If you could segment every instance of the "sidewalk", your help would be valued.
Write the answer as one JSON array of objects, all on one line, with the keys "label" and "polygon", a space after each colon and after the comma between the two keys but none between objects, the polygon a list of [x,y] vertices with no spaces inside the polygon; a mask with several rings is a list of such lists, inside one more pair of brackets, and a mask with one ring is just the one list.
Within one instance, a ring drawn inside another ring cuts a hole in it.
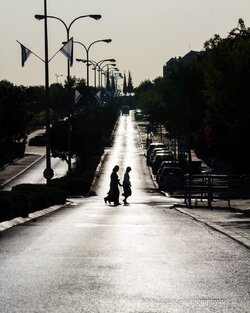
[{"label": "sidewalk", "polygon": [[4,187],[7,184],[12,180],[19,176],[34,164],[42,158],[44,157],[43,155],[33,154],[25,154],[24,157],[13,161],[13,162],[0,169],[0,188]]},{"label": "sidewalk", "polygon": [[[45,147],[28,146],[28,142],[25,150],[25,154],[23,158],[17,159],[1,168],[0,169],[0,189],[27,170],[29,168],[34,164],[44,157],[46,152]],[[38,135],[42,135],[45,131],[45,130],[46,129],[42,128],[34,131],[28,135],[27,141],[28,141],[32,138]]]},{"label": "sidewalk", "polygon": [[[187,215],[196,220],[203,223],[212,228],[226,235],[242,244],[248,248],[250,248],[250,199],[234,199],[230,201],[231,203],[231,207],[227,207],[227,202],[222,200],[216,200],[212,202],[212,210],[206,206],[206,199],[202,202],[198,202],[198,206],[195,206],[195,202],[193,202],[194,205],[190,208],[185,205],[184,200],[182,205],[178,204],[171,207],[182,213]],[[141,139],[141,143],[145,150],[146,144],[146,140],[147,136],[145,122],[139,122],[138,125],[139,134]],[[164,137],[166,133],[163,132],[163,134],[155,134],[154,141],[164,141]],[[158,186],[153,175],[150,170],[156,189]],[[166,197],[169,197],[168,193],[162,192]],[[192,155],[194,159],[199,160],[193,153]],[[207,165],[202,164],[203,169]]]}]

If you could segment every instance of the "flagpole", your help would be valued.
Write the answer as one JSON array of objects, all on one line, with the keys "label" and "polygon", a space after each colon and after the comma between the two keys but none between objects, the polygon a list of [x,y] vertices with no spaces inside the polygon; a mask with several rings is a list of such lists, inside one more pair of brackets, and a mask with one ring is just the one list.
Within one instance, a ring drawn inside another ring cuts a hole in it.
[{"label": "flagpole", "polygon": [[50,142],[50,122],[49,91],[49,70],[48,49],[48,39],[47,18],[47,0],[44,0],[44,33],[45,53],[45,97],[46,117],[46,168],[43,173],[45,178],[47,181],[47,183],[52,179],[54,175],[53,171],[51,167],[51,158],[50,153],[51,149]]}]

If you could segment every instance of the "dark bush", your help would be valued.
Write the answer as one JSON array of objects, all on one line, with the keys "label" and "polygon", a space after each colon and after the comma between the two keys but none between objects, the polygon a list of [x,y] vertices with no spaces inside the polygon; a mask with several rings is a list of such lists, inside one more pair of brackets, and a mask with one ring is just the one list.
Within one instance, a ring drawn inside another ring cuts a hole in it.
[{"label": "dark bush", "polygon": [[65,193],[60,189],[55,188],[40,184],[35,185],[29,184],[20,184],[22,185],[17,185],[12,188],[12,192],[15,192],[28,198],[29,200],[29,212],[33,212],[39,210],[41,210],[47,207],[58,204],[62,204],[66,202],[66,193]]},{"label": "dark bush", "polygon": [[0,222],[1,222],[12,219],[15,215],[14,216],[13,202],[11,198],[9,197],[7,193],[11,194],[9,193],[11,192],[0,192],[0,204],[1,202],[0,209]]},{"label": "dark bush", "polygon": [[1,145],[0,148],[1,152],[0,159],[0,167],[4,166],[4,165],[9,163],[18,158],[20,158],[24,156],[25,147],[25,143],[23,142],[21,143],[4,143],[4,145]]},{"label": "dark bush", "polygon": [[12,190],[23,194],[28,195],[31,201],[31,209],[32,211],[40,209],[42,209],[51,205],[60,204],[61,204],[65,203],[66,199],[66,194],[62,189],[53,187],[53,186],[42,184],[21,184],[13,187]]},{"label": "dark bush", "polygon": [[48,184],[51,186],[59,188],[63,188],[64,192],[66,192],[68,196],[79,195],[86,195],[89,190],[92,181],[88,179],[81,177],[66,177],[68,176],[60,178],[54,179]]},{"label": "dark bush", "polygon": [[16,217],[20,216],[21,217],[27,217],[30,212],[30,207],[29,198],[26,196],[17,192],[7,191],[1,191],[0,194],[0,202],[1,206],[0,217],[1,221],[5,220],[9,220]]},{"label": "dark bush", "polygon": [[39,135],[34,137],[29,140],[29,146],[45,146],[46,144],[46,136],[44,133],[43,135]]}]

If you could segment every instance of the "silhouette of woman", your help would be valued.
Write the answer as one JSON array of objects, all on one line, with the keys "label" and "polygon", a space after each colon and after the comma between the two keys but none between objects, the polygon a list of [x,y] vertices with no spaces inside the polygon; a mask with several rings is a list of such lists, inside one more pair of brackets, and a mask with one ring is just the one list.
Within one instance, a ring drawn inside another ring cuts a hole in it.
[{"label": "silhouette of woman", "polygon": [[104,199],[105,203],[110,202],[108,203],[114,202],[114,204],[115,206],[120,205],[119,200],[120,191],[119,190],[119,186],[123,186],[120,183],[120,181],[117,172],[119,171],[119,167],[117,164],[113,169],[110,178],[110,190],[109,188],[108,194]]},{"label": "silhouette of woman", "polygon": [[121,194],[125,197],[124,198],[123,200],[124,204],[128,204],[127,199],[132,194],[131,189],[131,185],[129,173],[131,171],[131,167],[127,167],[124,175],[123,184],[123,194]]}]

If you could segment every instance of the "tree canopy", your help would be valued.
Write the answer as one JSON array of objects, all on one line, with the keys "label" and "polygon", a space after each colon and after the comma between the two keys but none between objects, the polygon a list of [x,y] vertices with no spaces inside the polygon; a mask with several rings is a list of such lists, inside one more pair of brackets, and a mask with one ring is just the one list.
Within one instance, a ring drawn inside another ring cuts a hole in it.
[{"label": "tree canopy", "polygon": [[188,140],[197,153],[208,161],[223,162],[227,171],[237,173],[250,172],[250,168],[245,148],[250,144],[249,134],[250,130],[250,109],[249,105],[250,91],[249,87],[250,77],[250,29],[245,27],[243,20],[239,19],[238,26],[232,30],[226,38],[221,38],[218,34],[204,43],[204,51],[197,53],[197,57],[193,58],[188,61],[184,58],[176,59],[164,78],[158,78],[152,82],[148,81],[143,82],[135,91],[137,102],[151,120],[164,124],[172,137]]}]

